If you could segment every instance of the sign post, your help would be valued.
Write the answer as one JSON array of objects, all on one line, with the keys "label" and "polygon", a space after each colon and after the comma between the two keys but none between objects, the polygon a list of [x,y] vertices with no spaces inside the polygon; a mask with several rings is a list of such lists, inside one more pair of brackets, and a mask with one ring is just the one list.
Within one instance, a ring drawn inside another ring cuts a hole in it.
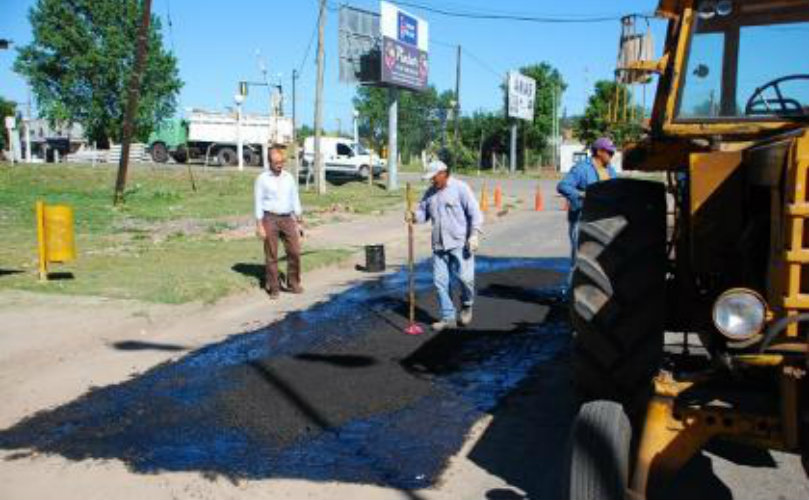
[{"label": "sign post", "polygon": [[[508,75],[508,102],[507,117],[515,119],[521,119],[532,122],[534,118],[534,110],[536,87],[536,82],[534,79],[524,75],[517,71],[511,71]],[[516,172],[517,149],[517,123],[513,120],[511,128],[510,153],[510,171],[512,174]]]},{"label": "sign post", "polygon": [[403,88],[418,91],[424,91],[428,85],[428,51],[429,29],[428,23],[420,18],[400,9],[392,3],[381,1],[380,5],[381,65],[379,82],[390,87],[388,155],[388,176],[387,189],[392,190],[398,189],[398,143],[397,136],[398,114],[398,89]]},{"label": "sign post", "polygon": [[388,169],[387,189],[393,191],[398,189],[398,88],[394,87],[389,87],[389,106],[388,127],[389,131],[388,142],[388,159],[387,163]]}]

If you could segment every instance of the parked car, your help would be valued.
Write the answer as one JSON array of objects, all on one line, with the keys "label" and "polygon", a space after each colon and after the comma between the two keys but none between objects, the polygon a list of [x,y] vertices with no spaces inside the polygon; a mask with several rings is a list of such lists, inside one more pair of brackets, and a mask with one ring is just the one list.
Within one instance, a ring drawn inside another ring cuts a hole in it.
[{"label": "parked car", "polygon": [[[377,177],[386,170],[386,162],[377,155],[365,148],[362,144],[356,143],[350,139],[339,137],[321,137],[321,154],[323,158],[327,178],[352,178],[367,179],[370,173]],[[303,154],[301,161],[301,175],[306,176],[314,163],[314,137],[307,137],[304,142]]]}]

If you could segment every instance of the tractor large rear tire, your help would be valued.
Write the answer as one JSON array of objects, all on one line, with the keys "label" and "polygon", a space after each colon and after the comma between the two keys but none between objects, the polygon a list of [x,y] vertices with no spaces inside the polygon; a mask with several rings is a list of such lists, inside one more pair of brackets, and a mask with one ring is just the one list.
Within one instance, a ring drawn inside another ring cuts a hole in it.
[{"label": "tractor large rear tire", "polygon": [[630,422],[621,405],[611,401],[594,401],[582,406],[573,424],[568,445],[566,466],[562,480],[562,498],[572,500],[618,500],[626,498],[630,469],[630,450],[632,435]]},{"label": "tractor large rear tire", "polygon": [[665,318],[666,263],[666,204],[664,187],[661,183],[629,179],[617,179],[594,184],[587,190],[579,227],[578,251],[572,280],[573,292],[571,319],[574,332],[574,377],[580,401],[608,400],[620,403],[633,415],[643,410],[651,389],[651,382],[662,361]]}]

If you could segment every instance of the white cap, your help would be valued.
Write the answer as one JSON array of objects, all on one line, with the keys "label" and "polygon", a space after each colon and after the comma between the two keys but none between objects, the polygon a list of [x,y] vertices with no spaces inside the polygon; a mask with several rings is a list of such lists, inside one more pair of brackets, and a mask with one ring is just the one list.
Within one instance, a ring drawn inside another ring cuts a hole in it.
[{"label": "white cap", "polygon": [[434,160],[428,164],[427,169],[422,177],[423,180],[431,180],[434,176],[440,172],[447,171],[448,169],[447,165],[443,162],[439,160]]}]

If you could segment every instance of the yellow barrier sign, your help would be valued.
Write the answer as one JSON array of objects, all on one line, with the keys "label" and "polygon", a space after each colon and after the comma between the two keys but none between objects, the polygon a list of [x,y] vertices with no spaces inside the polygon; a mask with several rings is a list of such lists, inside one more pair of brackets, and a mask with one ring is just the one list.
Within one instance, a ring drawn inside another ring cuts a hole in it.
[{"label": "yellow barrier sign", "polygon": [[73,212],[71,206],[61,205],[47,205],[40,201],[36,203],[39,262],[39,274],[40,280],[47,280],[49,263],[62,263],[75,260],[76,256],[74,233]]}]

